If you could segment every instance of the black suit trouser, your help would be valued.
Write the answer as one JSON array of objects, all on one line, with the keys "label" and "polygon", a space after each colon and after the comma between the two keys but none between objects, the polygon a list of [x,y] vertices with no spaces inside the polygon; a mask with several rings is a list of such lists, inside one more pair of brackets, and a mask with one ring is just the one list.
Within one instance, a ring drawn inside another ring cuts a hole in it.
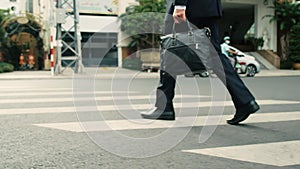
[{"label": "black suit trouser", "polygon": [[[241,107],[248,103],[252,100],[254,100],[254,97],[248,89],[235,71],[231,64],[229,60],[226,56],[222,54],[219,39],[219,32],[217,20],[218,19],[212,18],[208,19],[200,19],[190,20],[190,22],[198,28],[209,27],[212,33],[211,37],[211,41],[216,50],[218,54],[218,58],[223,66],[213,66],[213,71],[220,79],[224,84],[230,94],[235,107],[237,110]],[[173,103],[173,99],[175,94],[176,81],[176,77],[169,75],[168,73],[161,70],[160,73],[160,79],[156,94],[156,102],[155,106],[160,109],[167,111],[174,111]],[[172,31],[173,22],[165,22],[165,33],[169,35]],[[180,28],[180,25],[175,27]]]}]

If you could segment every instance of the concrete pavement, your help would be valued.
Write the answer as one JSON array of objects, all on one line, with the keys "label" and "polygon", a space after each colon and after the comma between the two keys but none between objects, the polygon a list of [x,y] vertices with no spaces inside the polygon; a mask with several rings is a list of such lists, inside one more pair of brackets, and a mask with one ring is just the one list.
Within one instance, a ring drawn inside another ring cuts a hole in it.
[{"label": "concrete pavement", "polygon": [[[158,78],[159,74],[156,72],[149,73],[147,72],[143,72],[114,67],[102,67],[100,68],[85,68],[85,73],[79,75],[79,74],[74,74],[72,70],[70,69],[65,70],[62,74],[57,74],[59,75],[52,76],[50,71],[17,71],[6,73],[1,73],[0,76],[0,80],[7,80],[28,79],[70,79],[76,76],[80,75],[79,76],[83,77],[85,76],[89,77],[102,78],[111,78],[115,77],[122,78],[128,77],[143,78]],[[255,75],[257,76],[254,77],[269,77],[280,76],[278,77],[287,76],[300,76],[300,71],[294,70],[280,70],[276,69],[278,70],[261,70],[261,72]],[[245,75],[241,75],[242,78]]]}]

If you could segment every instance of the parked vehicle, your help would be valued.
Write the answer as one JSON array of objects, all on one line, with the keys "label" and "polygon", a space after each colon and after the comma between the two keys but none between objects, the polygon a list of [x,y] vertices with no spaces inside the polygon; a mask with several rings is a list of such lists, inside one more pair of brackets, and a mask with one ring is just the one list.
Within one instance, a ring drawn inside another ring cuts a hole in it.
[{"label": "parked vehicle", "polygon": [[[241,74],[245,74],[249,77],[254,77],[256,73],[259,73],[260,71],[260,65],[253,56],[246,54],[235,48],[231,46],[229,46],[231,50],[236,51],[237,53],[236,57],[239,65],[237,68],[237,73]],[[209,77],[210,73],[208,71],[204,70],[200,72],[195,72],[188,74],[185,75],[185,77],[195,77],[193,76],[198,75],[201,77]],[[229,57],[229,58],[232,63],[234,67],[236,67],[235,62],[235,60],[231,57]]]},{"label": "parked vehicle", "polygon": [[[259,73],[260,71],[260,64],[256,61],[255,57],[252,56],[244,53],[237,49],[231,46],[229,46],[231,50],[237,52],[237,56],[236,54],[237,60],[240,66],[239,67],[237,70],[237,72],[241,74],[245,74],[249,77],[254,77],[256,73]],[[232,62],[234,65],[234,60],[233,58],[229,58]]]}]

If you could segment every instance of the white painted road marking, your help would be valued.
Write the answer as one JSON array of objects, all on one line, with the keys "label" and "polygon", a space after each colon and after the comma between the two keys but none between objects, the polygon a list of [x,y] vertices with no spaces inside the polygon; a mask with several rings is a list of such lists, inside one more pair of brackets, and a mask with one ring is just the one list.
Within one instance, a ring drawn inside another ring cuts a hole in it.
[{"label": "white painted road marking", "polygon": [[[59,113],[76,112],[76,108],[72,106],[73,107],[51,107],[29,108],[18,108],[0,109],[0,115],[21,114],[36,114],[55,113]],[[128,110],[132,110],[133,114],[137,112],[135,111],[148,110],[154,107],[150,104],[133,104],[131,105],[103,105],[97,106],[98,111],[100,112],[109,111]],[[232,101],[227,101],[213,102],[209,101],[203,102],[205,101],[201,102],[197,102],[179,103],[174,103],[175,108],[193,108],[197,107],[202,108],[202,107],[221,106],[233,106],[233,105]],[[300,104],[300,101],[294,101],[274,100],[258,100],[257,102],[261,105],[272,105],[293,104]],[[82,106],[80,107],[79,107],[81,112],[95,111],[95,107],[83,106]]]},{"label": "white painted road marking", "polygon": [[[121,100],[138,100],[155,99],[155,96],[153,95],[131,95],[131,94],[127,96],[121,95],[123,96],[117,95],[110,96],[92,97],[86,97],[82,96],[76,97],[76,100],[79,101],[102,101]],[[33,98],[27,99],[29,98],[18,98],[6,99],[2,99],[0,100],[0,104],[7,103],[45,103],[66,102],[73,102],[75,96],[70,96],[72,97],[68,97],[60,98],[62,97],[56,98]],[[174,98],[208,98],[211,96],[207,96],[187,95],[178,95]]]},{"label": "white painted road marking", "polygon": [[18,92],[18,93],[26,91],[32,91],[30,92],[35,91],[35,92],[38,91],[71,91],[74,89],[70,88],[42,88],[39,86],[34,86],[36,87],[30,86],[26,86],[28,87],[22,86],[24,87],[17,86],[11,87],[7,86],[9,87],[2,87],[0,88],[0,92]]},{"label": "white painted road marking", "polygon": [[[94,131],[101,131],[124,130],[147,129],[156,129],[163,128],[180,127],[203,126],[207,116],[199,116],[197,117],[177,117],[175,121],[148,120],[146,119],[135,119],[134,121],[126,120],[113,120],[101,121],[79,122],[55,123],[33,124],[37,126],[56,129],[75,132]],[[251,116],[247,120],[247,124],[255,123],[278,122],[289,121],[293,121],[300,120],[300,112],[282,112],[280,113],[266,113],[260,114],[258,113]],[[232,115],[225,115],[221,117],[220,125],[227,125],[226,120],[232,118]],[[221,116],[210,116],[210,118],[214,118],[219,119]],[[211,124],[205,124],[208,125],[216,125],[213,121]],[[84,128],[80,127],[84,125]]]},{"label": "white painted road marking", "polygon": [[75,95],[82,94],[126,94],[137,93],[139,92],[125,91],[88,91],[84,92],[84,91],[79,92],[74,92],[70,90],[69,91],[65,91],[55,92],[51,91],[47,92],[22,92],[20,91],[19,93],[14,91],[10,92],[5,92],[1,93],[0,97],[7,96],[21,96],[19,95],[26,96],[55,96],[66,95],[70,95],[77,94]]},{"label": "white painted road marking", "polygon": [[300,165],[300,140],[296,140],[294,141],[279,142],[273,143],[268,143],[248,145],[235,146],[227,147],[209,148],[205,149],[183,150],[183,152],[193,153],[212,156],[225,158],[230,159],[243,161],[263,164],[277,166],[281,166]]}]

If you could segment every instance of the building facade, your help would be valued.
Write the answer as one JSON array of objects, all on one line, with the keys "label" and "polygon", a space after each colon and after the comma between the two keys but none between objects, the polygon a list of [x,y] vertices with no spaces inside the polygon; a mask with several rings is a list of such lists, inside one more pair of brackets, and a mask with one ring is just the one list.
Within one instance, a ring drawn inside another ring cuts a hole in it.
[{"label": "building facade", "polygon": [[[105,66],[121,66],[124,55],[122,55],[122,47],[126,46],[126,36],[119,30],[118,16],[125,12],[126,7],[137,2],[134,0],[104,0],[100,2],[97,0],[80,0],[79,18],[81,35],[82,36],[83,58],[83,63],[87,66],[99,66],[99,54],[103,57],[103,53],[108,53],[108,48],[113,48],[114,52],[110,52],[110,54],[106,55],[101,64]],[[273,1],[271,0],[222,0],[223,12],[223,17],[220,23],[220,27],[221,35],[230,35],[234,43],[238,45],[243,44],[244,40],[248,36],[260,37],[264,39],[265,42],[263,48],[277,51],[277,26],[275,22],[270,23],[268,18],[262,19],[266,15],[273,15],[274,11],[268,7],[272,5]],[[55,5],[58,0],[2,0],[1,5],[0,5],[2,9],[13,8],[13,13],[20,15],[24,14],[26,11],[32,13],[39,18],[42,26],[42,30],[40,36],[42,36],[44,41],[44,47],[45,51],[49,51],[50,34],[55,36],[56,10]],[[66,25],[72,26],[72,22],[67,20],[65,24]]]}]

